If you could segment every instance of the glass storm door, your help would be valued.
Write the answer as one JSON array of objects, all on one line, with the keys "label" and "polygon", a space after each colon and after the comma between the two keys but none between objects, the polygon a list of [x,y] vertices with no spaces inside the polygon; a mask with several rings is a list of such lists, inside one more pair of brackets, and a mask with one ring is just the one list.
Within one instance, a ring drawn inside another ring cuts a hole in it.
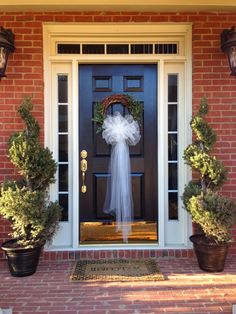
[{"label": "glass storm door", "polygon": [[[80,164],[79,206],[80,236],[80,244],[105,243],[123,243],[122,234],[115,231],[115,218],[102,212],[106,193],[106,187],[107,177],[109,176],[108,169],[111,147],[108,146],[102,138],[101,133],[97,134],[95,126],[92,120],[94,107],[95,103],[101,101],[107,96],[115,94],[128,94],[132,96],[137,100],[142,102],[144,107],[143,120],[141,132],[141,141],[135,146],[130,148],[132,186],[134,206],[134,222],[132,228],[132,232],[129,238],[129,243],[146,243],[158,241],[157,220],[158,215],[157,204],[157,64],[122,64],[110,65],[106,64],[90,65],[79,65],[79,151],[78,155],[81,161],[81,152],[86,150],[85,158],[87,162],[87,168],[84,177],[82,181],[82,169]],[[109,114],[117,111],[126,114],[128,110],[121,104],[114,104],[109,107]],[[86,191],[81,189],[83,184],[86,185]]]}]

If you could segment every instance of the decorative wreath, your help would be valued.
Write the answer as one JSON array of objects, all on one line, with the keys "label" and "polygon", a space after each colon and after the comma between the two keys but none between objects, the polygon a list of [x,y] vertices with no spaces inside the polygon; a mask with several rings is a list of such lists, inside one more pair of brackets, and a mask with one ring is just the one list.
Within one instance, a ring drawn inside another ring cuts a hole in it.
[{"label": "decorative wreath", "polygon": [[107,110],[109,106],[116,103],[120,103],[128,109],[130,115],[132,115],[133,119],[137,121],[141,127],[143,108],[143,107],[142,103],[136,100],[131,96],[126,94],[113,94],[115,95],[107,96],[100,102],[95,103],[94,114],[92,121],[96,122],[97,129],[97,133],[101,132],[103,130],[102,126],[107,114]]}]

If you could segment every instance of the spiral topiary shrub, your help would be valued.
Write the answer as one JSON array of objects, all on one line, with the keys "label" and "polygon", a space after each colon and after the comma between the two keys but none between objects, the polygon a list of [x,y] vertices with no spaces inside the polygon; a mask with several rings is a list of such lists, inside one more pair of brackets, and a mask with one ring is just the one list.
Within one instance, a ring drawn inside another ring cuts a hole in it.
[{"label": "spiral topiary shrub", "polygon": [[49,201],[48,189],[50,184],[56,181],[54,177],[57,167],[51,153],[48,148],[44,148],[39,140],[39,135],[40,129],[38,121],[31,114],[33,107],[30,97],[26,97],[19,108],[18,111],[25,124],[25,129],[12,135],[9,140],[8,147],[9,157],[14,166],[18,169],[19,175],[19,180],[12,181],[8,180],[1,185],[0,200],[0,214],[11,222],[12,229],[11,236],[17,240],[18,247],[31,248],[38,246],[43,246],[47,241],[51,241],[58,228],[61,215],[61,208],[58,203]]},{"label": "spiral topiary shrub", "polygon": [[236,223],[236,206],[235,202],[220,194],[219,190],[227,179],[227,173],[223,164],[219,161],[211,153],[217,138],[215,133],[204,118],[208,112],[208,102],[206,98],[201,99],[200,109],[192,119],[190,123],[194,138],[192,144],[188,145],[184,152],[184,157],[185,163],[191,167],[195,172],[198,179],[189,182],[186,186],[182,197],[185,208],[191,214],[193,222],[199,225],[203,231],[209,242],[216,243],[228,243],[232,241],[231,230]]}]

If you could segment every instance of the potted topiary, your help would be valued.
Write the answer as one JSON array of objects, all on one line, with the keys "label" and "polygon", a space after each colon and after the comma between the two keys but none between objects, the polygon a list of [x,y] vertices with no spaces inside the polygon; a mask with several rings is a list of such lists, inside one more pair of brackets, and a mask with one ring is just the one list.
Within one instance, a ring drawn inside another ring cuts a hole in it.
[{"label": "potted topiary", "polygon": [[192,118],[190,124],[194,137],[192,144],[188,145],[184,152],[184,157],[185,163],[191,167],[195,171],[194,176],[195,180],[190,181],[186,186],[182,197],[185,209],[192,215],[192,221],[200,227],[201,233],[193,235],[189,238],[193,243],[199,265],[201,269],[211,272],[223,270],[229,245],[232,240],[231,233],[231,229],[236,222],[236,204],[231,200],[219,193],[219,191],[226,179],[227,173],[223,164],[210,154],[216,141],[216,135],[205,119],[205,116],[208,112],[208,103],[206,97],[201,100],[200,108],[196,115]]},{"label": "potted topiary", "polygon": [[19,179],[15,181],[6,181],[1,185],[0,200],[0,214],[10,221],[12,229],[11,235],[13,239],[9,240],[2,244],[2,248],[6,255],[10,271],[13,276],[25,276],[32,275],[36,270],[42,249],[46,242],[51,241],[58,228],[61,214],[61,208],[57,202],[49,202],[48,189],[49,185],[55,181],[54,177],[57,166],[49,149],[42,146],[39,140],[39,133],[40,129],[38,121],[32,116],[31,111],[33,107],[30,97],[25,97],[18,111],[26,126],[24,130],[13,134],[9,139],[8,148],[9,157],[14,166],[18,167]]}]

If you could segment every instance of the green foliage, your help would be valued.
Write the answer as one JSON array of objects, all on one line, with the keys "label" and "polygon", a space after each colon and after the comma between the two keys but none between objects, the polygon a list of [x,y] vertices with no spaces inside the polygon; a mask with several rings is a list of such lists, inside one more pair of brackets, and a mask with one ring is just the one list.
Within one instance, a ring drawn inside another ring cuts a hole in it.
[{"label": "green foliage", "polygon": [[184,152],[184,157],[185,163],[198,173],[199,179],[197,182],[191,181],[186,186],[182,197],[185,208],[192,216],[194,222],[200,225],[206,236],[217,242],[228,242],[231,240],[230,229],[236,222],[236,204],[230,200],[222,196],[217,192],[224,183],[227,177],[227,173],[223,164],[217,160],[215,156],[210,155],[210,152],[216,141],[216,135],[205,119],[205,116],[208,112],[208,103],[206,98],[203,98],[201,102],[199,111],[191,120],[190,125],[194,136],[194,140],[192,144],[188,145]]},{"label": "green foliage", "polygon": [[205,116],[208,112],[208,108],[209,110],[208,106],[208,102],[207,98],[203,97],[200,102],[200,106],[198,114],[200,116]]},{"label": "green foliage", "polygon": [[95,105],[94,110],[94,116],[92,120],[93,121],[97,124],[97,129],[96,133],[100,133],[102,130],[102,126],[106,115],[104,111],[104,107],[103,107],[102,103],[97,102]]},{"label": "green foliage", "polygon": [[[142,124],[143,110],[143,106],[141,102],[137,101],[131,96],[127,94],[124,96],[127,98],[128,102],[127,109],[128,107],[129,115],[130,113],[133,117],[139,124],[140,125]],[[106,117],[106,113],[102,104],[103,103],[97,102],[94,107],[94,115],[92,121],[94,121],[96,123],[97,129],[96,133],[100,133],[103,129],[103,123]]]},{"label": "green foliage", "polygon": [[226,179],[226,171],[222,163],[213,156],[211,156],[207,153],[209,149],[204,149],[203,146],[197,145],[193,143],[188,146],[185,150],[184,154],[184,158],[187,164],[200,173],[204,187],[216,188],[218,189],[221,185],[222,186]]},{"label": "green foliage", "polygon": [[10,220],[13,230],[11,234],[17,241],[20,246],[29,248],[39,245],[44,245],[46,241],[51,241],[53,236],[58,229],[61,212],[61,208],[57,202],[50,202],[48,198],[48,191],[49,185],[55,181],[54,177],[57,167],[56,163],[53,159],[52,154],[49,149],[42,146],[39,140],[39,133],[40,129],[37,120],[32,116],[31,111],[33,107],[31,99],[27,97],[23,101],[18,111],[26,126],[24,130],[14,134],[10,137],[8,151],[11,162],[16,166],[21,177],[18,181],[7,181],[2,184],[0,198],[0,212],[5,218]]},{"label": "green foliage", "polygon": [[26,128],[24,132],[27,133],[28,136],[35,139],[39,136],[40,128],[38,121],[32,116],[31,112],[33,108],[33,105],[30,97],[25,97],[22,103],[22,105],[18,108],[18,112],[24,122],[25,122]]},{"label": "green foliage", "polygon": [[[190,124],[192,129],[195,131],[196,137],[198,140],[200,142],[204,144],[206,150],[210,150],[213,146],[216,140],[216,135],[215,133],[210,127],[206,121],[204,121],[204,118],[200,116],[195,116],[192,120]],[[197,144],[199,144],[198,141]]]},{"label": "green foliage", "polygon": [[220,195],[216,192],[208,190],[204,193],[199,194],[201,195],[191,197],[188,202],[187,207],[192,216],[193,221],[200,225],[206,236],[211,239],[218,243],[226,243],[231,241],[231,228],[235,225],[236,208],[235,203],[227,198]]},{"label": "green foliage", "polygon": [[194,181],[190,181],[185,187],[185,189],[182,197],[184,205],[187,211],[191,214],[191,208],[189,208],[189,201],[193,196],[195,197],[201,194],[201,187],[200,183]]},{"label": "green foliage", "polygon": [[134,98],[127,94],[126,96],[128,100],[128,108],[129,112],[133,117],[134,121],[135,119],[141,126],[142,121],[143,111],[143,107],[142,103],[134,99]]},{"label": "green foliage", "polygon": [[54,174],[56,170],[56,164],[52,157],[52,153],[50,152],[48,148],[43,148],[37,139],[30,136],[25,132],[19,132],[18,134],[14,134],[11,138],[9,142],[9,157],[11,161],[19,170],[20,175],[24,177],[28,185],[33,189],[44,190],[49,184],[54,182]]}]

